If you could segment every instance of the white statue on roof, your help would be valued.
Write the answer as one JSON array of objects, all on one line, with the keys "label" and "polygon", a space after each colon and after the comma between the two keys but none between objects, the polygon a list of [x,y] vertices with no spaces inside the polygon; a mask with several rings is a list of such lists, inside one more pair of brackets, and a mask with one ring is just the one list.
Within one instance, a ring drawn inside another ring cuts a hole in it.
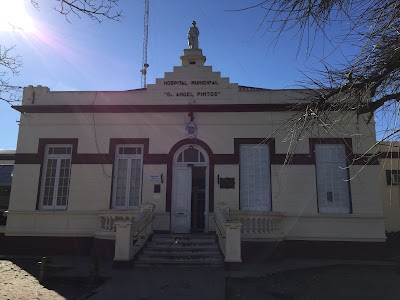
[{"label": "white statue on roof", "polygon": [[188,41],[189,49],[197,49],[199,48],[198,39],[199,34],[199,30],[196,26],[196,22],[194,20],[192,23],[192,27],[190,27],[188,34]]}]

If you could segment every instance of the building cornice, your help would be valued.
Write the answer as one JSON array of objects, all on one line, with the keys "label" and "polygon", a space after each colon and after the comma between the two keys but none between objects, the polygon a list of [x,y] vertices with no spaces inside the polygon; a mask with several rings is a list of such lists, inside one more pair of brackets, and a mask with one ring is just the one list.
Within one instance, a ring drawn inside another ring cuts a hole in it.
[{"label": "building cornice", "polygon": [[304,109],[304,105],[294,104],[215,104],[211,105],[31,105],[11,106],[16,110],[22,113],[151,113],[174,112],[186,112],[190,111],[195,112],[265,112],[288,111],[300,111]]}]

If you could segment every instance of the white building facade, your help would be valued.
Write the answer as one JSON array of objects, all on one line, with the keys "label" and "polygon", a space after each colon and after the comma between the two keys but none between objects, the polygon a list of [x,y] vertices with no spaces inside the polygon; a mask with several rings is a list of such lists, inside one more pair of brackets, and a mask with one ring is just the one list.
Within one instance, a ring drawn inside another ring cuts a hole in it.
[{"label": "white building facade", "polygon": [[[135,216],[143,202],[155,204],[154,230],[173,233],[206,232],[211,234],[218,231],[215,224],[216,211],[220,206],[231,212],[230,217],[241,222],[243,256],[250,255],[270,242],[283,242],[288,254],[296,252],[299,246],[303,252],[330,251],[335,252],[339,248],[351,251],[352,247],[379,247],[385,243],[385,234],[381,196],[378,187],[379,165],[353,159],[362,155],[374,142],[374,124],[345,124],[348,136],[319,135],[300,140],[289,164],[284,164],[290,142],[284,142],[287,132],[279,130],[293,113],[293,107],[302,92],[297,90],[271,90],[238,86],[203,64],[207,60],[200,49],[186,49],[181,57],[182,64],[144,89],[116,92],[57,92],[41,86],[24,88],[23,104],[14,108],[22,112],[15,163],[14,176],[5,237],[9,242],[9,247],[22,250],[27,243],[38,251],[69,252],[111,251],[114,244],[113,228],[105,228],[122,214]],[[368,134],[361,144],[350,134],[355,131]],[[355,180],[350,180],[362,170]]]}]

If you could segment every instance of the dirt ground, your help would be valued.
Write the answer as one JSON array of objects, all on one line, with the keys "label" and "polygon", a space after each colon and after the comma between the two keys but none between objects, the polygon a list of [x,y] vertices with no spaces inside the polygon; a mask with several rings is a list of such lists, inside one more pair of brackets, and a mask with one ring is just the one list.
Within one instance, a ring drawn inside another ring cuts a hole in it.
[{"label": "dirt ground", "polygon": [[[400,266],[387,266],[347,265],[332,266],[288,271],[269,276],[254,278],[226,278],[225,299],[231,300],[306,299],[358,299],[362,300],[377,299],[400,299]],[[93,284],[84,279],[74,278],[56,278],[47,280],[43,285],[38,281],[39,270],[36,259],[0,260],[0,299],[25,299],[55,300],[64,299],[90,299],[91,292],[101,283]]]},{"label": "dirt ground", "polygon": [[38,260],[30,258],[30,259],[0,260],[0,299],[3,300],[9,299],[10,300],[28,300],[36,299],[45,300],[76,299],[86,299],[97,285],[91,284],[84,279],[74,278],[68,279],[56,278],[47,280],[42,284],[38,282],[39,268],[37,264]]},{"label": "dirt ground", "polygon": [[400,299],[400,266],[374,266],[352,265],[341,265],[335,266],[289,271],[277,274],[259,278],[247,278],[243,279],[229,278],[226,281],[226,300],[291,299],[358,299],[362,300],[377,299]]}]

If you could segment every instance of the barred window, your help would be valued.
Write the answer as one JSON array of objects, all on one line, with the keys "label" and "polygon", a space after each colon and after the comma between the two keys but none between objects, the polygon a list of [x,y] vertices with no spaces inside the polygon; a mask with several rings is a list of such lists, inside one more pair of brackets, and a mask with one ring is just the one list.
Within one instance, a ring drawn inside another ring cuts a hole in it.
[{"label": "barred window", "polygon": [[349,180],[346,159],[345,145],[341,144],[317,144],[315,148],[316,160],[317,185],[318,197],[318,205],[320,213],[350,213],[350,197]]},{"label": "barred window", "polygon": [[240,210],[262,210],[266,211],[271,210],[270,174],[269,145],[240,145]]}]

